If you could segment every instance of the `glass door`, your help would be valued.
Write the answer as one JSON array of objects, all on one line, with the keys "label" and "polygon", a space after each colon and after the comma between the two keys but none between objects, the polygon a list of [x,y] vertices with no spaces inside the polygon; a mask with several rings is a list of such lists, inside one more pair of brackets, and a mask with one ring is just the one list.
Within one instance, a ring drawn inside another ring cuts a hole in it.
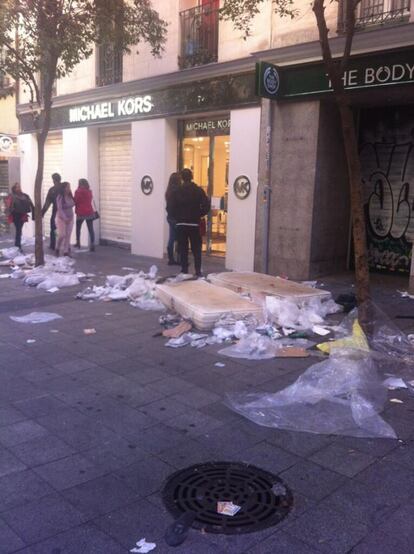
[{"label": "glass door", "polygon": [[229,150],[230,139],[229,135],[214,135],[183,138],[182,143],[182,167],[192,169],[195,183],[202,187],[211,200],[211,210],[208,216],[206,236],[203,240],[203,250],[210,254],[225,256],[226,249],[227,217],[228,178]]}]

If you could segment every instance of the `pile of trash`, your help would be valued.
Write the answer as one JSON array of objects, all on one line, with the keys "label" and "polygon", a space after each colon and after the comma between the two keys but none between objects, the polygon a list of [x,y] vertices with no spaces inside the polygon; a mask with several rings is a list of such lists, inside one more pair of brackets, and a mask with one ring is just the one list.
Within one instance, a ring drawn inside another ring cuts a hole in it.
[{"label": "pile of trash", "polygon": [[[414,346],[378,307],[370,303],[359,309],[364,315],[366,323],[362,326],[358,318],[358,309],[353,310],[335,330],[335,339],[318,345],[321,351],[329,354],[329,358],[311,366],[291,385],[277,393],[241,393],[229,395],[227,403],[230,408],[260,425],[289,430],[363,437],[398,438],[390,425],[380,417],[388,398],[388,390],[407,389],[414,393]],[[400,399],[391,397],[390,402],[403,403]]]},{"label": "pile of trash", "polygon": [[176,328],[186,320],[175,314],[170,314],[160,317],[159,322],[167,330],[162,334],[167,337],[171,336],[164,346],[176,348],[186,346],[200,348],[214,344],[229,345],[219,351],[220,354],[231,357],[258,360],[276,357],[309,357],[307,350],[316,345],[315,336],[332,334],[335,326],[322,325],[327,314],[332,314],[341,311],[341,307],[331,299],[313,298],[305,302],[300,302],[287,299],[279,299],[272,297],[266,297],[262,320],[258,319],[252,315],[238,317],[233,314],[226,314],[217,321],[211,333],[203,333],[191,332],[192,324],[186,321],[191,326],[175,336],[169,335],[169,330]]},{"label": "pile of trash", "polygon": [[113,275],[107,276],[105,284],[101,286],[96,285],[88,287],[77,294],[77,298],[82,300],[121,301],[128,301],[131,306],[139,308],[143,310],[155,310],[160,311],[165,309],[164,305],[160,302],[156,296],[156,280],[158,269],[154,264],[150,269],[148,273],[141,271],[138,273],[129,273],[125,276]]},{"label": "pile of trash", "polygon": [[17,247],[2,249],[1,253],[5,260],[0,261],[0,265],[9,267],[13,272],[5,275],[13,279],[21,279],[24,284],[42,290],[49,292],[55,292],[61,288],[78,285],[82,282],[94,276],[93,274],[86,274],[82,272],[75,272],[74,266],[76,261],[66,256],[57,258],[49,255],[45,255],[45,264],[34,268],[35,259],[33,254],[22,255]]}]

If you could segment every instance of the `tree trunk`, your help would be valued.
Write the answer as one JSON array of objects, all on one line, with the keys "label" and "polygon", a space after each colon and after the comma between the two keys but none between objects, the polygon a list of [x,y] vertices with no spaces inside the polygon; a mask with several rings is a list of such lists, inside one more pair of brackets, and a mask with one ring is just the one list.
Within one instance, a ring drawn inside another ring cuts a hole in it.
[{"label": "tree trunk", "polygon": [[45,145],[47,134],[46,135],[42,132],[37,135],[37,168],[35,180],[34,194],[35,214],[35,266],[44,265],[43,234],[42,215],[41,211],[42,207],[42,187],[44,164],[44,159]]},{"label": "tree trunk", "polygon": [[340,98],[337,98],[337,103],[339,110],[347,164],[350,189],[353,241],[354,245],[355,271],[357,297],[358,305],[362,304],[370,298],[369,283],[369,272],[367,252],[366,232],[363,195],[361,177],[361,173],[356,131],[353,113],[349,104]]}]

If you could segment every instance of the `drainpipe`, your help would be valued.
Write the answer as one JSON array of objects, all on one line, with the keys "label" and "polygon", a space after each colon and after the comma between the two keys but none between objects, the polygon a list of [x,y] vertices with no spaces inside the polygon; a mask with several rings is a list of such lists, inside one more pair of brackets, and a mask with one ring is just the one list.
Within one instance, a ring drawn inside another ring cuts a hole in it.
[{"label": "drainpipe", "polygon": [[262,265],[263,273],[268,274],[269,270],[269,237],[270,219],[271,197],[271,160],[272,138],[272,128],[273,106],[272,100],[267,99],[263,99],[262,108],[265,108],[267,112],[265,136],[265,161],[266,161],[263,192],[263,248],[262,246],[263,260]]}]

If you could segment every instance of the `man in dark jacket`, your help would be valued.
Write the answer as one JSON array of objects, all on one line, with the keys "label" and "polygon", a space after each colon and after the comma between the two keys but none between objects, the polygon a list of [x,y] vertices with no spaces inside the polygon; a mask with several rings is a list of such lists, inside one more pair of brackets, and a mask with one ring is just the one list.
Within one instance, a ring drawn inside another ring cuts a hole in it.
[{"label": "man in dark jacket", "polygon": [[182,186],[177,189],[172,196],[170,209],[171,215],[176,222],[177,237],[181,260],[181,267],[182,273],[188,273],[188,241],[191,245],[191,249],[194,257],[195,271],[196,276],[201,276],[202,241],[200,231],[200,219],[210,212],[210,202],[203,189],[193,182],[193,175],[190,169],[186,168],[182,170],[181,175],[183,182]]},{"label": "man in dark jacket", "polygon": [[56,200],[58,195],[62,188],[61,183],[61,177],[57,172],[52,175],[53,186],[49,188],[46,198],[45,202],[42,209],[42,218],[52,204],[52,214],[50,220],[50,249],[55,251],[56,245],[56,221],[55,223],[57,209]]}]

